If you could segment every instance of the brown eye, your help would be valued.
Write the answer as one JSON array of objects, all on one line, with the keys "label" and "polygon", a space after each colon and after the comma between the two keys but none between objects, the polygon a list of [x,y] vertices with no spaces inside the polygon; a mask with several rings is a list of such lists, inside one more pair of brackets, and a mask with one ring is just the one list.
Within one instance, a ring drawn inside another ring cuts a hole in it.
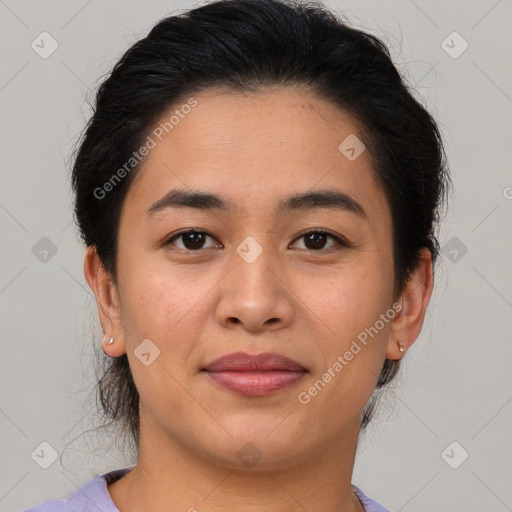
[{"label": "brown eye", "polygon": [[[168,240],[165,245],[175,245],[179,249],[193,251],[197,251],[205,248],[204,246],[206,239],[210,238],[214,240],[210,235],[203,231],[193,230],[188,231],[179,233]],[[180,246],[174,243],[175,240],[181,240],[182,245]]]},{"label": "brown eye", "polygon": [[[311,230],[302,235],[295,240],[304,240],[304,247],[297,247],[300,249],[304,249],[318,252],[323,250],[327,251],[333,249],[345,247],[349,247],[349,243],[337,236],[325,230]],[[214,247],[222,247],[221,244],[214,244],[209,246],[205,246],[207,239],[216,240],[210,235],[204,231],[196,230],[189,230],[173,235],[165,244],[166,246],[171,245],[180,250],[193,252]],[[329,240],[332,240],[330,246],[326,247],[329,243]]]},{"label": "brown eye", "polygon": [[[304,239],[304,248],[315,251],[326,250],[332,249],[338,247],[347,247],[349,244],[337,236],[334,235],[329,232],[322,230],[313,230],[302,234],[297,240]],[[334,245],[331,245],[331,247],[325,247],[329,239],[334,240]]]}]

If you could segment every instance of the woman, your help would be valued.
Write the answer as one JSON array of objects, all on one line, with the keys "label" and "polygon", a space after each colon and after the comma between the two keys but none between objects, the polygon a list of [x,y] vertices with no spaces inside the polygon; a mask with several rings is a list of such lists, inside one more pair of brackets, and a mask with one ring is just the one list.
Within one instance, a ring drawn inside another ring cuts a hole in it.
[{"label": "woman", "polygon": [[121,511],[200,510],[377,512],[386,510],[351,483],[358,436],[370,420],[377,391],[394,378],[400,361],[420,333],[433,285],[433,266],[440,250],[435,234],[449,179],[440,133],[430,114],[413,98],[390,59],[387,48],[375,37],[350,27],[319,5],[283,3],[277,0],[220,0],[163,21],[125,53],[98,91],[96,107],[76,155],[73,172],[76,218],[86,245],[85,276],[96,297],[104,336],[103,351],[112,359],[99,383],[101,402],[107,415],[134,438],[138,464],[100,475],[68,498],[36,506],[32,511],[84,510]]}]

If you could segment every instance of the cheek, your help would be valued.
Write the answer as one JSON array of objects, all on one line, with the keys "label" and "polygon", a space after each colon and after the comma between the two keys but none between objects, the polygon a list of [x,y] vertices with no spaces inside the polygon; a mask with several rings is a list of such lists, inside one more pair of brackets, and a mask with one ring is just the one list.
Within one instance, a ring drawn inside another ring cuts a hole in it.
[{"label": "cheek", "polygon": [[[142,400],[150,407],[158,409],[159,400],[164,399],[171,407],[174,412],[181,411],[182,405],[187,403],[187,397],[180,384],[186,381],[197,357],[193,351],[205,318],[201,300],[208,288],[207,284],[201,289],[181,285],[175,277],[171,279],[157,272],[132,272],[124,284],[123,323],[126,339],[126,346],[134,380]],[[143,360],[139,358],[143,340],[151,340],[151,345],[145,341],[150,361],[146,367]]]},{"label": "cheek", "polygon": [[350,268],[340,271],[335,280],[331,279],[316,287],[314,295],[310,294],[311,299],[310,303],[313,310],[318,311],[329,326],[334,331],[344,339],[348,336],[353,336],[366,327],[373,324],[391,305],[392,295],[392,269],[388,268],[385,262],[377,264],[366,264],[362,262],[359,266],[354,265]]},{"label": "cheek", "polygon": [[392,303],[392,275],[387,267],[388,261],[379,265],[362,265],[358,270],[354,267],[350,272],[340,273],[340,278],[317,291],[315,295],[317,302],[310,308],[321,317],[329,327],[329,334],[318,340],[322,354],[322,365],[316,369],[321,379],[330,368],[335,378],[326,375],[326,379],[332,381],[331,389],[333,393],[327,393],[324,398],[341,406],[350,395],[359,405],[365,402],[373,390],[384,361],[390,324],[395,312],[391,309]]},{"label": "cheek", "polygon": [[[146,336],[158,338],[167,331],[197,303],[207,287],[206,279],[199,279],[199,275],[193,276],[188,269],[180,271],[167,260],[152,250],[129,250],[120,243],[119,252],[118,269],[123,315],[123,321],[135,332],[142,333]],[[144,243],[142,239],[139,244],[142,248]]]},{"label": "cheek", "polygon": [[[196,345],[201,336],[212,305],[209,301],[209,293],[219,279],[217,275],[209,275],[203,270],[189,268],[187,271],[177,271],[171,265],[153,261],[149,258],[145,260],[141,257],[137,262],[132,257],[130,269],[127,264],[123,268],[122,309],[127,348],[133,355],[142,340],[149,339],[154,343],[160,352],[156,361],[180,380],[187,378],[187,373],[195,364],[199,364]],[[141,378],[153,380],[161,377],[165,380],[168,376],[147,375],[141,372]],[[134,359],[135,366],[139,366]]]},{"label": "cheek", "polygon": [[391,314],[387,323],[381,320],[380,315],[386,313],[391,306],[386,299],[387,293],[375,286],[372,280],[364,280],[360,279],[321,297],[326,309],[325,317],[331,331],[326,336],[317,338],[317,346],[321,355],[307,388],[300,389],[305,393],[301,399],[311,401],[309,412],[320,419],[328,418],[334,432],[341,422],[361,411],[374,390],[385,358],[387,340]]},{"label": "cheek", "polygon": [[203,283],[196,287],[192,281],[183,286],[178,278],[168,279],[163,275],[155,273],[138,276],[134,275],[127,283],[123,308],[126,322],[134,333],[155,339],[158,344],[164,346],[168,345],[171,340],[182,334],[187,325],[193,325],[193,319],[196,310],[201,308],[201,297],[205,294],[208,287]]}]

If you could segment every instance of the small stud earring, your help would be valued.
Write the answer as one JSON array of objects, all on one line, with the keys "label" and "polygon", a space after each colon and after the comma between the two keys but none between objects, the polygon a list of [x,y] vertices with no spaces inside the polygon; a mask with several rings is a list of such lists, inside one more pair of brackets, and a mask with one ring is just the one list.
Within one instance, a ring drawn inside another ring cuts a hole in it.
[{"label": "small stud earring", "polygon": [[103,339],[104,342],[108,344],[113,344],[114,342],[114,337],[109,337],[105,335]]},{"label": "small stud earring", "polygon": [[399,351],[402,353],[406,352],[405,351],[404,344],[400,342],[397,342],[397,343],[399,347]]}]

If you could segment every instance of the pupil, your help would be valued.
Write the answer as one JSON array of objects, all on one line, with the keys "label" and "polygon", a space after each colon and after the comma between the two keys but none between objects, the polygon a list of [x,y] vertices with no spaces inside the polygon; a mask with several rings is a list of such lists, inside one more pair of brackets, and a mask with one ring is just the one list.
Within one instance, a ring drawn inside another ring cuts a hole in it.
[{"label": "pupil", "polygon": [[204,233],[192,232],[191,233],[185,234],[184,237],[185,237],[184,244],[187,248],[192,249],[200,249],[204,240]]},{"label": "pupil", "polygon": [[[312,233],[308,235],[306,235],[306,240],[312,242],[313,246],[312,248],[321,249],[325,243],[325,239],[326,235],[322,233]],[[307,246],[307,241],[306,244]]]}]

